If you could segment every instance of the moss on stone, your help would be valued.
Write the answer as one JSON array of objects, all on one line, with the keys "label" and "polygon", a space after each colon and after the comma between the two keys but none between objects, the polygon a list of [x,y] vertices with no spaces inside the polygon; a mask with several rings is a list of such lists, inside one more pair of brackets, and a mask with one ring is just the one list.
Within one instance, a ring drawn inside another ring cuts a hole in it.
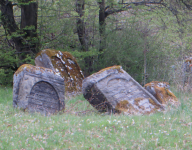
[{"label": "moss on stone", "polygon": [[46,49],[38,53],[36,57],[43,54],[44,53],[49,57],[51,61],[53,66],[55,69],[57,74],[59,74],[62,78],[66,79],[64,80],[65,84],[65,88],[66,92],[72,93],[73,91],[77,92],[81,91],[82,83],[83,78],[84,80],[84,76],[75,58],[68,52],[64,52],[56,50]]},{"label": "moss on stone", "polygon": [[191,57],[186,59],[185,58],[185,62],[187,62],[192,63],[192,58]]},{"label": "moss on stone", "polygon": [[118,65],[113,65],[115,66],[108,67],[101,70],[91,75],[92,76],[97,75],[95,74],[100,74],[105,71],[110,70],[117,70],[119,74],[120,73],[124,73],[122,69],[122,66]]},{"label": "moss on stone", "polygon": [[117,65],[113,65],[115,66],[108,67],[103,69],[98,72],[99,73],[101,73],[107,70],[117,70],[120,74],[120,72],[123,73],[122,69],[121,71],[122,67],[123,66]]},{"label": "moss on stone", "polygon": [[43,73],[45,71],[47,71],[55,74],[52,70],[47,68],[34,66],[30,64],[24,64],[22,65],[21,65],[15,73],[15,75],[17,75],[24,70],[29,71],[27,72],[35,73],[37,71],[41,71]]},{"label": "moss on stone", "polygon": [[145,88],[148,87],[152,88],[153,87],[155,91],[155,95],[154,95],[157,100],[162,104],[168,104],[170,102],[175,105],[175,104],[178,105],[179,103],[179,102],[176,96],[167,88],[169,85],[169,83],[167,82],[151,81],[153,82],[148,83],[144,86]]},{"label": "moss on stone", "polygon": [[116,112],[119,113],[125,112],[131,114],[135,112],[136,111],[132,105],[133,104],[130,104],[127,100],[123,100],[118,103],[117,104],[115,108]]}]

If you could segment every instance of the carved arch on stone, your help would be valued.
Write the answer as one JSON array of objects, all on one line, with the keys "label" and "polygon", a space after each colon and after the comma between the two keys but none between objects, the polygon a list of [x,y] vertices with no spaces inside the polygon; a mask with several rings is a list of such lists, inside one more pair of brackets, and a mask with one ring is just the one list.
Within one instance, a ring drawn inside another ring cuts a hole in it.
[{"label": "carved arch on stone", "polygon": [[59,111],[60,109],[61,104],[60,103],[60,98],[56,88],[49,82],[41,80],[41,81],[36,82],[32,87],[30,92],[28,96],[28,107],[29,111],[36,112],[40,112],[46,114],[53,114]]}]

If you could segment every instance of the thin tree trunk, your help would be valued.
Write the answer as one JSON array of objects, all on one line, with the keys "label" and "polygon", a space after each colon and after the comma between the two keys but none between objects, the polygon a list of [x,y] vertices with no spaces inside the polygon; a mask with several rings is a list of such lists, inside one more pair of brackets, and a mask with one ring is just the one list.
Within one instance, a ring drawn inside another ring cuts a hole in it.
[{"label": "thin tree trunk", "polygon": [[[83,19],[82,18],[84,15],[84,0],[77,0],[76,5],[76,10],[79,15],[79,18],[77,18],[77,31],[80,43],[81,43],[82,51],[86,52],[89,51],[88,43],[89,41],[87,35],[86,37],[85,28],[85,24]],[[84,72],[85,76],[86,76],[90,75],[93,70],[92,67],[92,57],[88,56],[84,58],[85,62],[85,68]]]},{"label": "thin tree trunk", "polygon": [[[106,25],[105,20],[106,16],[105,18],[105,0],[101,0],[103,1],[99,2],[99,9],[100,7],[99,14],[99,26],[100,40],[100,45],[99,52],[103,52],[104,48],[105,50],[106,44],[106,40],[105,29]],[[100,58],[101,56],[103,54],[100,54]]]},{"label": "thin tree trunk", "polygon": [[39,41],[37,33],[37,19],[38,5],[37,3],[30,0],[25,0],[25,2],[22,6],[21,4],[21,25],[20,27],[22,32],[25,33],[24,36],[23,36],[26,41],[26,47],[29,48],[32,53],[35,54],[38,52]]}]

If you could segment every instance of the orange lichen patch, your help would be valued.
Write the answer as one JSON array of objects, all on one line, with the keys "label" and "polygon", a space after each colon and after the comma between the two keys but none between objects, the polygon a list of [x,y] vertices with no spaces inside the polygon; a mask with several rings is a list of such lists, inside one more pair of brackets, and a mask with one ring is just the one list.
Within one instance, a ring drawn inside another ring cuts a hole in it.
[{"label": "orange lichen patch", "polygon": [[115,108],[116,112],[119,113],[123,113],[121,112],[128,114],[150,114],[155,112],[160,108],[151,98],[147,98],[139,97],[134,99],[134,103],[132,104],[126,100],[123,100],[118,103],[117,104]]},{"label": "orange lichen patch", "polygon": [[118,103],[117,104],[115,108],[116,112],[119,113],[125,112],[131,114],[133,113],[133,109],[135,112],[134,106],[133,108],[132,104],[130,104],[127,100],[123,100]]},{"label": "orange lichen patch", "polygon": [[56,51],[58,50],[45,49],[38,53],[36,57],[43,55],[41,54],[46,54],[50,59],[53,66],[55,70],[56,74],[60,75],[60,76],[66,80],[64,80],[65,84],[65,89],[67,93],[76,92],[77,92],[81,91],[82,83],[83,78],[84,80],[84,76],[75,58],[68,52]]},{"label": "orange lichen patch", "polygon": [[[140,107],[139,102],[145,99],[146,99],[146,98],[140,97],[134,99],[134,103],[139,107]],[[158,106],[151,98],[147,98],[148,101],[150,102],[148,103],[150,103],[155,106],[155,105]],[[144,110],[143,107],[142,109]]]},{"label": "orange lichen patch", "polygon": [[173,97],[176,98],[176,97],[170,90],[166,89],[166,91],[168,95]]},{"label": "orange lichen patch", "polygon": [[191,57],[186,59],[185,58],[185,62],[187,62],[192,63],[192,58]]},{"label": "orange lichen patch", "polygon": [[108,67],[101,70],[91,75],[92,76],[96,75],[94,74],[99,74],[107,70],[117,70],[119,74],[120,73],[124,73],[122,69],[122,66],[118,65],[113,65],[115,66]]},{"label": "orange lichen patch", "polygon": [[[187,66],[191,68],[192,66],[192,57],[188,57],[190,58],[185,59],[185,64],[189,65]],[[186,71],[188,72],[187,69]]]},{"label": "orange lichen patch", "polygon": [[102,71],[113,69],[117,69],[119,72],[122,67],[119,65],[113,65],[115,66],[111,66],[103,69],[98,72],[104,72]]},{"label": "orange lichen patch", "polygon": [[150,89],[151,91],[153,88],[154,93],[153,94],[158,101],[162,104],[166,104],[170,103],[176,106],[178,106],[180,104],[176,96],[171,92],[169,88],[169,83],[167,82],[163,82],[153,81],[149,83],[148,83],[144,86],[146,90],[147,89],[150,93]]},{"label": "orange lichen patch", "polygon": [[135,98],[134,100],[134,104],[140,108],[141,110],[145,110],[145,107],[140,105],[139,102],[145,99],[140,97],[139,98]]},{"label": "orange lichen patch", "polygon": [[103,72],[107,70],[112,70],[110,69],[117,70],[119,72],[123,73],[122,69],[121,71],[122,67],[123,66],[117,65],[113,65],[115,66],[108,67],[103,69],[98,72],[99,73]]},{"label": "orange lichen patch", "polygon": [[25,64],[21,65],[15,73],[15,75],[16,75],[23,71],[24,70],[29,71],[27,72],[35,73],[37,71],[41,71],[42,73],[46,71],[49,72],[51,72],[55,74],[51,69],[46,69],[48,68],[34,66],[30,64]]},{"label": "orange lichen patch", "polygon": [[149,100],[149,104],[150,103],[154,106],[155,106],[156,109],[160,108],[158,107],[160,106],[156,103],[150,98],[147,100]]},{"label": "orange lichen patch", "polygon": [[162,82],[156,81],[152,81],[152,82],[145,84],[144,87],[151,86],[156,86],[157,85],[161,87],[165,87],[166,85],[166,87],[170,85],[169,84],[168,82]]}]

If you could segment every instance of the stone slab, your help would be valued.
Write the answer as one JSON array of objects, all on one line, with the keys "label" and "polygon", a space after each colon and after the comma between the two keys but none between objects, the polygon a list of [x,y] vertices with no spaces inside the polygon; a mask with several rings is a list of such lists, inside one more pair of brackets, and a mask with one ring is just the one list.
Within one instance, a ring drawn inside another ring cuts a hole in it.
[{"label": "stone slab", "polygon": [[82,91],[82,81],[84,78],[84,76],[76,60],[70,53],[66,52],[59,51],[55,50],[45,49],[38,53],[35,59],[35,62],[36,66],[44,67],[47,68],[51,69],[56,72],[56,74],[60,75],[65,81],[65,94],[69,96],[73,96],[77,94]]},{"label": "stone slab", "polygon": [[56,74],[55,72],[50,69],[25,64],[20,67],[15,73],[13,79],[13,105],[14,107],[18,107],[24,109],[26,109],[31,112],[39,112],[44,115],[53,114],[64,110],[65,105],[64,100],[65,100],[64,93],[65,92],[64,79]]},{"label": "stone slab", "polygon": [[164,108],[156,99],[156,98],[147,91],[137,82],[126,72],[123,70],[121,66],[115,66],[107,68],[106,68],[84,79],[82,88],[84,97],[88,100],[90,104],[98,110],[102,112],[115,112],[121,111],[125,112],[129,114],[148,114],[157,111],[163,110]]}]

